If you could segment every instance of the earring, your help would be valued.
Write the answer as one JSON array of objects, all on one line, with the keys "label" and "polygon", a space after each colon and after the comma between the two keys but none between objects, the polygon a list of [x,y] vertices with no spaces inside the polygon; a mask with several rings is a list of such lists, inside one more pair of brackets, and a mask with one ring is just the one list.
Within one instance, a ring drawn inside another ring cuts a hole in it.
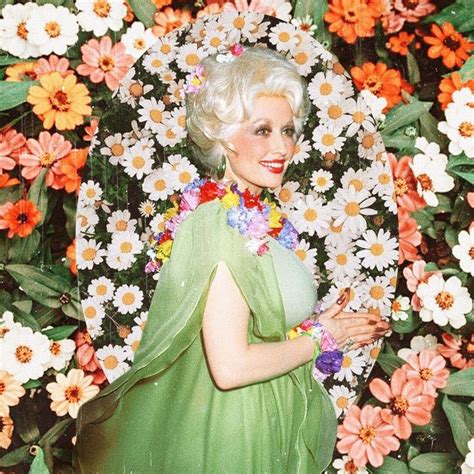
[{"label": "earring", "polygon": [[225,174],[226,168],[226,158],[227,157],[223,156],[220,164],[214,169],[214,173],[216,177],[217,180],[222,180]]}]

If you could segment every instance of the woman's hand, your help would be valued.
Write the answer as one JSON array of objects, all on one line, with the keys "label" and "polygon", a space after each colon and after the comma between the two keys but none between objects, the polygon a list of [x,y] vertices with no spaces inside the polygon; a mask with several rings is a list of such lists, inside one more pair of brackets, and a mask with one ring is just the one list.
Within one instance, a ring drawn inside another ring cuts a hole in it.
[{"label": "woman's hand", "polygon": [[343,312],[343,308],[349,303],[350,288],[347,288],[341,297],[330,307],[319,315],[318,321],[333,335],[340,349],[349,344],[349,349],[354,349],[373,342],[379,338],[384,336],[390,329],[390,325],[379,316],[375,314],[356,312]]}]

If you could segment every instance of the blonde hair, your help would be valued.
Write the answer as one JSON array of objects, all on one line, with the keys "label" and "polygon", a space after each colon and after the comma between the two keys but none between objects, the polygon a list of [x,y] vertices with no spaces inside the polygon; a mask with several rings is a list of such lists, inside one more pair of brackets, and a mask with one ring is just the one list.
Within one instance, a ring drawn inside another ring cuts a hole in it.
[{"label": "blonde hair", "polygon": [[302,131],[309,107],[306,83],[292,64],[277,52],[264,48],[254,47],[245,49],[243,53],[229,62],[218,62],[215,54],[206,58],[201,62],[206,77],[199,92],[186,94],[186,124],[188,135],[192,141],[196,157],[206,168],[211,169],[219,165],[227,149],[233,149],[227,140],[241,124],[251,116],[254,100],[261,95],[283,97],[287,99],[293,112],[296,134],[299,135]]}]

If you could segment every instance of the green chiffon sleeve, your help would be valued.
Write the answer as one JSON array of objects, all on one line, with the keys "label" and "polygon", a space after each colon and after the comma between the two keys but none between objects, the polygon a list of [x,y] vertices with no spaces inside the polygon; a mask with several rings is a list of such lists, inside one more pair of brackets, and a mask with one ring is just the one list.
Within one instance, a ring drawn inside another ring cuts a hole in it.
[{"label": "green chiffon sleeve", "polygon": [[[200,206],[182,222],[176,234],[170,259],[163,265],[151,304],[147,323],[131,369],[104,389],[93,399],[81,407],[77,421],[77,434],[79,443],[82,429],[92,424],[99,425],[112,416],[120,401],[133,386],[143,379],[157,376],[169,368],[184,351],[199,337],[208,290],[218,263],[225,262],[251,311],[251,319],[248,333],[249,341],[255,343],[285,340],[285,320],[284,307],[270,251],[260,257],[251,253],[246,247],[246,241],[238,231],[227,225],[226,212],[220,201],[216,200]],[[299,443],[306,448],[313,459],[313,466],[317,466],[322,471],[330,462],[335,439],[336,425],[334,410],[325,389],[311,378],[310,364],[306,364],[287,375],[300,393],[300,400],[288,416],[294,416],[299,424],[298,430]]]}]

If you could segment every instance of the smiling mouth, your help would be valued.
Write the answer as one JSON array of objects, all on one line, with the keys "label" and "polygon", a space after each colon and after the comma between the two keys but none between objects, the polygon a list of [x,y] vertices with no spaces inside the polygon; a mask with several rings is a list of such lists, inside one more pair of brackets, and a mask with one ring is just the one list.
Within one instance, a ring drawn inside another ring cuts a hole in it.
[{"label": "smiling mouth", "polygon": [[271,161],[262,161],[259,163],[269,171],[275,174],[281,174],[284,170],[284,166],[285,160],[275,160]]}]

